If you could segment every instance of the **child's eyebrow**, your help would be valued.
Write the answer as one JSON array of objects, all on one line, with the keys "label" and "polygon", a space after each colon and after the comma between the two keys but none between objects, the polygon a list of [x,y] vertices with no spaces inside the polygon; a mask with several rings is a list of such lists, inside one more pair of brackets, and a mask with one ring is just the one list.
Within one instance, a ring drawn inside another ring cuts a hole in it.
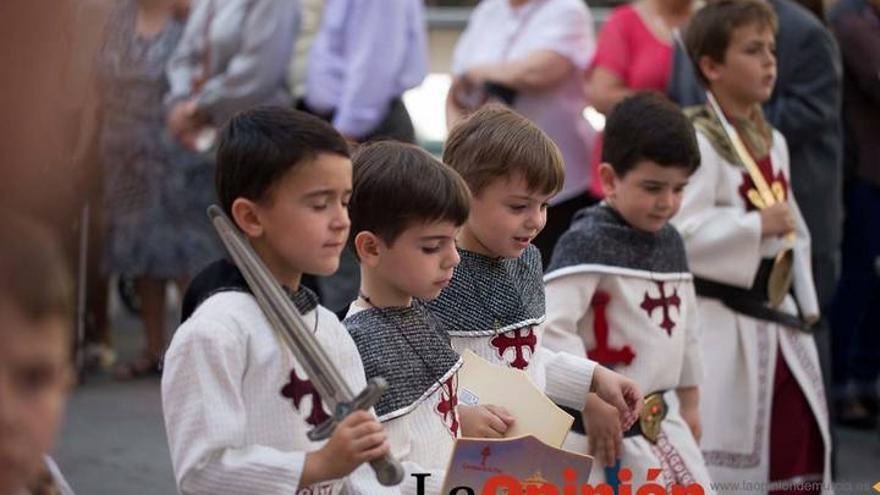
[{"label": "child's eyebrow", "polygon": [[452,239],[455,236],[439,235],[436,235],[432,236],[422,236],[420,239],[421,241],[444,240]]},{"label": "child's eyebrow", "polygon": [[659,180],[651,179],[645,179],[639,182],[642,184],[645,185],[665,185],[669,182]]},{"label": "child's eyebrow", "polygon": [[[320,189],[307,193],[304,197],[308,199],[325,196],[333,197],[339,194],[339,191],[335,189]],[[351,189],[347,189],[341,192],[343,196],[351,193]]]},{"label": "child's eyebrow", "polygon": [[508,199],[515,199],[527,201],[537,201],[538,199],[531,196],[525,195],[520,195],[512,194],[508,196]]}]

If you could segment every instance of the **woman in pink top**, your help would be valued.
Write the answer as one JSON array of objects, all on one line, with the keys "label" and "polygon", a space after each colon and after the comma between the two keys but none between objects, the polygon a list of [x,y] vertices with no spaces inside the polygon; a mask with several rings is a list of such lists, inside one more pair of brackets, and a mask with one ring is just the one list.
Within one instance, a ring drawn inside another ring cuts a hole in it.
[{"label": "woman in pink top", "polygon": [[[688,21],[693,11],[693,0],[639,0],[631,4],[614,9],[600,32],[595,57],[587,75],[587,91],[590,100],[597,110],[607,116],[616,103],[635,91],[652,90],[665,93],[672,69],[673,44],[672,31]],[[590,191],[599,197],[603,196],[596,174],[598,164],[601,160],[601,135],[593,149],[593,178]]]}]

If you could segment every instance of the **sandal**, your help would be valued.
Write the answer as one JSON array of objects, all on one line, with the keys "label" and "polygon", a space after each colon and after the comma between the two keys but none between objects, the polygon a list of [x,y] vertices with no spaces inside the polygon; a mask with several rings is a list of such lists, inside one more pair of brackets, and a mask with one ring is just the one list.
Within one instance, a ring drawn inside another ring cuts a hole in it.
[{"label": "sandal", "polygon": [[161,376],[161,359],[156,357],[152,357],[144,355],[126,363],[122,363],[115,368],[114,375],[119,380],[131,380],[135,379]]}]

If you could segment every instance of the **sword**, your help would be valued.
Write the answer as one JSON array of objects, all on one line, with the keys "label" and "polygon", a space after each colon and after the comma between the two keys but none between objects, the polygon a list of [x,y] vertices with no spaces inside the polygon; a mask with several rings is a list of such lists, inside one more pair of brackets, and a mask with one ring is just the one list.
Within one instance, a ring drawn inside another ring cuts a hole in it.
[{"label": "sword", "polygon": [[[234,262],[247,282],[260,307],[277,335],[305,370],[314,387],[334,412],[329,419],[309,432],[308,437],[313,441],[323,440],[329,437],[339,422],[355,410],[369,410],[387,388],[387,382],[380,377],[371,379],[363,391],[356,396],[303,320],[299,312],[284,292],[279,283],[269,271],[234,224],[216,204],[208,208],[209,218]],[[389,454],[385,457],[369,462],[381,485],[390,486],[399,484],[403,477],[403,469],[399,462]]]}]

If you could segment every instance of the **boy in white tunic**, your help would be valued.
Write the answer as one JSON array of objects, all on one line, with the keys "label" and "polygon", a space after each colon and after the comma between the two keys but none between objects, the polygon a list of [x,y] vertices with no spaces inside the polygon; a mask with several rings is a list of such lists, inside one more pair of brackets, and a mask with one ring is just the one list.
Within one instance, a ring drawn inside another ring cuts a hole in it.
[{"label": "boy in white tunic", "polygon": [[[668,222],[680,206],[683,189],[700,160],[693,128],[677,107],[658,96],[642,92],[620,102],[607,122],[600,175],[607,200],[599,205],[581,210],[556,247],[546,275],[547,319],[544,341],[548,348],[587,357],[635,380],[647,396],[639,423],[622,433],[615,409],[591,394],[586,403],[587,426],[577,421],[565,444],[569,449],[598,456],[590,481],[614,483],[621,467],[631,471],[633,487],[646,483],[648,469],[661,468],[663,473],[653,481],[665,486],[700,484],[706,493],[712,493],[709,478],[699,447],[698,385],[701,375],[695,291],[688,268],[684,246],[678,232]],[[667,401],[663,393],[675,390],[678,400]]]},{"label": "boy in white tunic", "polygon": [[[208,266],[191,284],[184,299],[183,320],[166,355],[162,384],[163,409],[175,477],[180,493],[229,494],[337,494],[347,487],[349,493],[384,493],[381,487],[364,488],[345,478],[357,467],[390,451],[383,427],[370,412],[357,411],[340,423],[326,442],[312,442],[306,432],[322,423],[330,414],[300,364],[279,341],[236,267],[225,259]],[[350,226],[346,208],[351,189],[351,165],[345,140],[329,125],[300,111],[265,107],[236,115],[224,129],[218,150],[216,184],[221,206],[245,234],[252,246],[284,288],[353,391],[366,386],[362,365],[355,345],[333,313],[318,304],[316,296],[299,282],[303,273],[330,274],[336,269]]]},{"label": "boy in white tunic", "polygon": [[[388,432],[393,454],[402,461],[407,473],[400,491],[407,494],[438,495],[459,429],[457,406],[457,373],[462,364],[461,358],[452,348],[448,336],[426,310],[424,302],[435,298],[448,283],[460,258],[455,247],[455,237],[468,215],[469,191],[459,175],[416,146],[393,142],[380,142],[360,149],[353,159],[353,192],[349,206],[352,222],[351,243],[360,262],[361,282],[359,298],[351,304],[348,315],[343,322],[357,345],[363,360],[367,379],[382,375],[390,385],[374,408]],[[428,473],[424,492],[418,492],[418,482],[413,473]]]},{"label": "boy in white tunic", "polygon": [[[457,239],[461,260],[448,287],[428,306],[451,335],[453,347],[460,352],[469,349],[490,362],[526,371],[551,400],[578,411],[583,410],[588,392],[593,391],[618,409],[625,427],[629,427],[641,405],[641,393],[634,382],[583,357],[549,351],[541,343],[542,325],[545,318],[541,255],[531,242],[545,225],[548,202],[561,189],[564,178],[562,159],[557,147],[544,133],[525,118],[503,107],[489,105],[476,112],[453,129],[447,140],[443,160],[462,175],[472,193],[471,212]],[[460,407],[465,436],[473,436],[470,430],[471,408]],[[497,417],[494,423],[498,437],[506,431],[508,418]],[[477,417],[489,412],[481,409]]]},{"label": "boy in white tunic", "polygon": [[[704,433],[701,446],[713,480],[728,493],[747,493],[746,480],[773,494],[830,492],[830,434],[821,374],[814,338],[806,329],[820,314],[810,266],[810,236],[789,187],[790,169],[785,139],[764,120],[760,104],[770,98],[776,76],[775,44],[776,16],[767,3],[757,0],[725,0],[709,4],[696,14],[684,38],[701,80],[713,94],[734,133],[745,144],[742,153],[736,152],[715,113],[705,105],[688,111],[697,133],[702,162],[685,193],[681,209],[674,221],[684,240],[699,299],[703,355],[706,363],[701,416]],[[794,273],[791,285],[785,283],[787,267]]]}]

